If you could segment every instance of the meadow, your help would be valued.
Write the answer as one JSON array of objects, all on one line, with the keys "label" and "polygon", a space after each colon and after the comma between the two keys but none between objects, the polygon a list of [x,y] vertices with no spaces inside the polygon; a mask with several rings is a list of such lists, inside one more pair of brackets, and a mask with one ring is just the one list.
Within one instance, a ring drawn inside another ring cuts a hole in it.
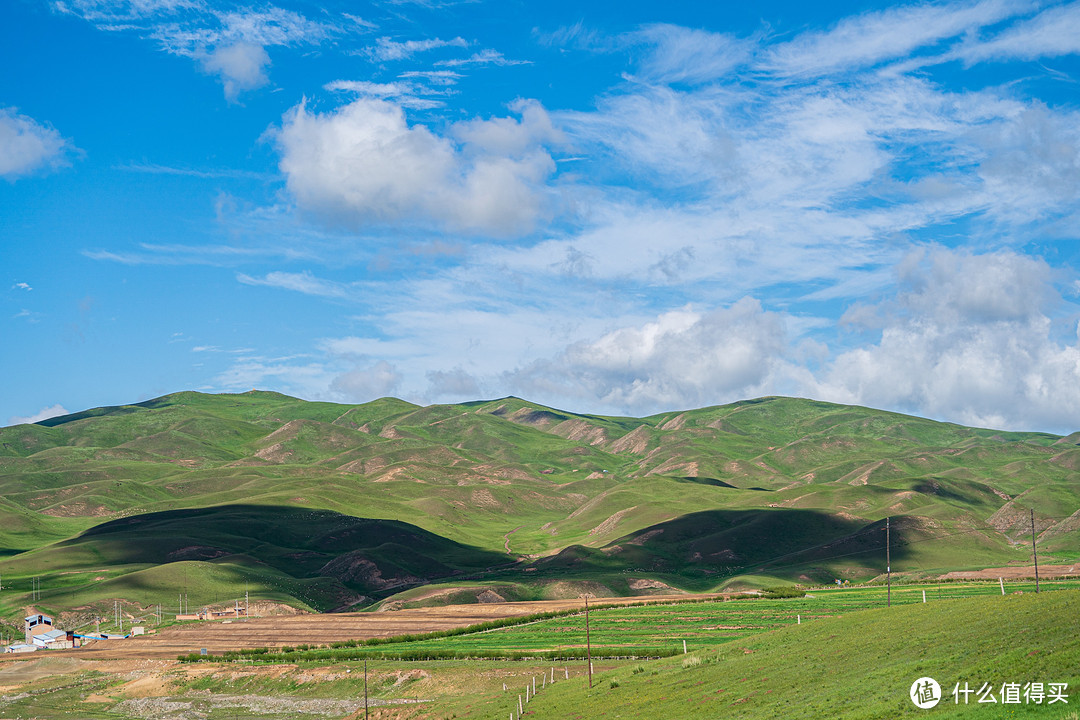
[{"label": "meadow", "polygon": [[[873,718],[919,716],[928,711],[943,717],[1072,719],[1080,683],[1080,636],[1074,630],[1080,606],[1080,582],[1046,583],[1037,595],[1026,583],[1009,584],[1004,597],[996,583],[953,583],[895,587],[893,607],[884,607],[884,588],[864,587],[812,590],[807,597],[781,600],[755,599],[605,609],[590,612],[590,635],[601,658],[594,660],[591,690],[584,660],[396,660],[382,653],[387,647],[341,648],[353,657],[316,660],[317,650],[278,657],[163,665],[152,671],[135,664],[118,673],[109,662],[87,662],[4,693],[0,709],[7,717],[78,718],[188,717],[196,711],[213,720],[230,718],[361,717],[366,663],[371,718],[500,718],[516,712],[518,698],[535,680],[539,691],[524,707],[528,718],[716,718]],[[454,637],[395,644],[393,649],[525,650],[575,644],[584,638],[582,614]],[[953,702],[953,687],[965,683],[976,688],[990,682],[997,696],[1003,683],[1066,683],[1069,703],[988,704]],[[907,696],[911,683],[923,675],[935,678],[943,689],[942,705],[931,711],[917,710]],[[655,644],[677,650],[674,656],[657,659],[614,659],[608,656]],[[5,674],[13,664],[0,665],[0,683],[8,684]],[[741,633],[718,627],[740,625]]]}]

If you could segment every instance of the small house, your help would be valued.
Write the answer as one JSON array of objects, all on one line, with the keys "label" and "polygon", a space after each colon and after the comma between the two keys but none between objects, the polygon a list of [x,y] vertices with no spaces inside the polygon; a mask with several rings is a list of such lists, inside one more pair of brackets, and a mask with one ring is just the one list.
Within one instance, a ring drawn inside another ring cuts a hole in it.
[{"label": "small house", "polygon": [[24,653],[33,652],[38,649],[36,645],[23,643],[16,643],[4,648],[4,653]]}]

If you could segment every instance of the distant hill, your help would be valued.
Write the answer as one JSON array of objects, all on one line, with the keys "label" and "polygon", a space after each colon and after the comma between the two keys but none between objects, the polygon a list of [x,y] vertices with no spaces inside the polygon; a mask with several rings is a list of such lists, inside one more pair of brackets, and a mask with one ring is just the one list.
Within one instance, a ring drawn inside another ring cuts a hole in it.
[{"label": "distant hill", "polygon": [[433,582],[474,598],[490,586],[503,597],[542,597],[575,593],[628,594],[664,588],[708,590],[739,582],[867,580],[884,571],[884,518],[890,517],[894,572],[923,575],[1030,560],[1030,509],[1035,511],[1039,548],[1048,560],[1075,560],[1080,552],[1080,449],[1077,437],[984,430],[858,407],[778,397],[637,418],[574,414],[516,398],[423,407],[390,398],[359,405],[306,402],[274,392],[231,394],[178,393],[135,405],[99,408],[0,431],[0,612],[12,617],[31,604],[31,577],[42,577],[41,606],[57,612],[121,597],[144,604],[175,603],[186,586],[198,603],[229,602],[247,591],[295,606],[321,610],[355,607]]}]

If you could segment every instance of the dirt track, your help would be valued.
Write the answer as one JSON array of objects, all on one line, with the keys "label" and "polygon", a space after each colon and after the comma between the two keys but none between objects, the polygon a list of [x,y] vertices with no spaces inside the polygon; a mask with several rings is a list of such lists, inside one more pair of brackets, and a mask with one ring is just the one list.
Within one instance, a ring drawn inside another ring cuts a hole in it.
[{"label": "dirt track", "polygon": [[[476,624],[492,620],[543,612],[584,608],[582,599],[447,606],[372,613],[315,614],[194,623],[164,629],[154,634],[119,640],[97,640],[80,649],[69,651],[51,651],[49,656],[68,655],[89,659],[174,658],[180,654],[197,653],[203,648],[215,654],[234,649],[310,645],[323,645],[342,640],[363,639],[442,630]],[[716,595],[673,595],[597,599],[596,603],[613,604],[684,600],[720,596]]]}]

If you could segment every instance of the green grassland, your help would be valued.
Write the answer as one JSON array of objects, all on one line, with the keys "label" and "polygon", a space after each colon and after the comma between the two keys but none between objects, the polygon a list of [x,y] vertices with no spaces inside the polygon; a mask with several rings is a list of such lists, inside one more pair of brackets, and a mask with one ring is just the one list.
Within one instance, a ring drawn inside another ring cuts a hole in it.
[{"label": "green grassland", "polygon": [[[930,715],[968,718],[1073,717],[1080,682],[1080,637],[1074,629],[1080,598],[1076,591],[1033,595],[974,598],[867,610],[786,627],[713,650],[600,673],[591,690],[580,682],[556,684],[529,704],[532,718],[652,718],[657,712],[682,718],[876,718]],[[973,695],[970,704],[955,703],[952,692],[957,683],[978,687],[990,682],[996,696],[1005,683],[1068,683],[1070,704],[979,704]],[[945,696],[938,707],[930,711],[917,709],[907,697],[912,682],[927,675],[939,681]]]},{"label": "green grassland", "polygon": [[[129,601],[134,612],[160,604],[169,607],[185,591],[192,606],[252,597],[323,611],[381,602],[421,602],[414,588],[433,585],[454,601],[472,601],[488,586],[508,599],[635,594],[671,588],[698,591],[765,583],[873,579],[884,570],[884,519],[890,517],[893,571],[919,576],[1030,560],[1030,509],[1034,509],[1041,560],[1074,562],[1080,555],[1080,449],[1077,437],[974,429],[881,411],[789,398],[768,398],[639,419],[566,413],[516,398],[424,407],[389,398],[360,405],[306,402],[272,392],[233,395],[175,394],[135,405],[101,408],[0,431],[0,615],[12,619],[32,604],[54,613]],[[30,597],[32,578],[40,578],[41,598]]]},{"label": "green grassland", "polygon": [[[379,646],[355,649],[366,653],[330,661],[290,655],[286,664],[266,665],[273,658],[182,666],[164,671],[162,694],[149,709],[123,690],[123,684],[146,675],[114,676],[84,668],[66,672],[57,659],[55,674],[0,697],[4,717],[73,718],[130,718],[153,710],[196,711],[211,719],[305,717],[321,708],[328,717],[350,717],[362,707],[364,666],[367,662],[369,697],[378,702],[420,699],[424,703],[372,707],[372,717],[426,720],[505,717],[517,709],[518,696],[535,678],[539,691],[525,707],[527,718],[766,718],[840,718],[848,720],[906,717],[1012,718],[1023,717],[1074,720],[1080,677],[1080,634],[1076,633],[1080,588],[1073,582],[1045,584],[1037,595],[1029,584],[1011,584],[1005,597],[990,583],[943,583],[895,588],[892,607],[884,606],[884,588],[865,587],[813,590],[808,597],[786,600],[758,599],[603,609],[590,613],[591,641],[597,653],[591,690],[584,660],[540,660],[537,649],[584,643],[582,615],[568,616],[480,633],[393,645],[398,650],[442,647],[470,651],[532,651],[533,658],[510,662],[493,660],[394,660]],[[999,698],[1002,683],[1066,683],[1067,703],[978,704],[974,694],[967,705],[954,703],[952,692],[957,683],[976,689],[989,682]],[[918,710],[907,697],[912,682],[926,675],[937,680],[943,689],[942,703],[933,710]],[[613,659],[609,656],[665,643],[678,654],[660,659]],[[6,675],[11,665],[0,666],[0,683],[12,684]],[[345,711],[331,701],[348,703]]]}]

